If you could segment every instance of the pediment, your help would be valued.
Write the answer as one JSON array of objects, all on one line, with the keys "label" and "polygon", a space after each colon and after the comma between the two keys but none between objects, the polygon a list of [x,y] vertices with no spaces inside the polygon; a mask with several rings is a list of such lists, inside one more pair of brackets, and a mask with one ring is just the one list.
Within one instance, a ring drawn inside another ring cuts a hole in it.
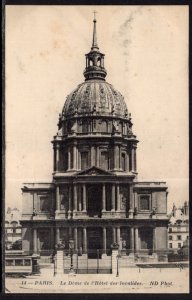
[{"label": "pediment", "polygon": [[111,172],[103,170],[103,169],[96,167],[92,167],[90,168],[89,168],[85,170],[78,172],[77,175],[82,175],[86,176],[84,175],[91,176],[89,175],[94,176],[96,176],[101,175],[99,176],[105,175],[103,176],[108,176],[115,175],[111,173]]}]

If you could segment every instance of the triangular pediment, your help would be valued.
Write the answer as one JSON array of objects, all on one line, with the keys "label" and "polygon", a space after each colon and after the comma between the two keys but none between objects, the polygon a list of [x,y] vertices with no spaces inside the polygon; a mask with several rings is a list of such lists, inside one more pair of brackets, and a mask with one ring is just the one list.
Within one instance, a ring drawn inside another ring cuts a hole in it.
[{"label": "triangular pediment", "polygon": [[94,176],[102,175],[109,176],[114,175],[114,174],[110,172],[94,166],[92,167],[82,171],[78,172],[77,175],[84,175],[91,176],[89,175]]}]

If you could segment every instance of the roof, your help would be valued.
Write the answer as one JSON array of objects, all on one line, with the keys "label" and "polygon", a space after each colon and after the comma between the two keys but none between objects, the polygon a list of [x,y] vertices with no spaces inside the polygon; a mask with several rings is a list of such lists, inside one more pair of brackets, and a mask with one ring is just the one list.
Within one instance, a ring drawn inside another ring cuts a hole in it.
[{"label": "roof", "polygon": [[62,114],[65,118],[71,116],[75,114],[79,116],[95,115],[104,116],[112,116],[116,117],[127,118],[128,114],[128,110],[124,98],[120,92],[116,90],[113,86],[105,81],[96,79],[92,80],[86,81],[78,85],[78,86],[67,98],[63,108]]}]

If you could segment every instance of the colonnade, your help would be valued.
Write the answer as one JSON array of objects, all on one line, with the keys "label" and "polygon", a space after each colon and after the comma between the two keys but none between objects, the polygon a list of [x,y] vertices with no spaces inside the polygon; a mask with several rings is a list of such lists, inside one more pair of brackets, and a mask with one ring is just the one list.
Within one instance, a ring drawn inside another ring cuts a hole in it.
[{"label": "colonnade", "polygon": [[[72,237],[74,240],[74,250],[76,251],[81,247],[82,247],[82,251],[85,255],[89,249],[87,248],[88,242],[88,235],[87,230],[90,228],[86,226],[82,226],[78,227],[68,227],[68,237]],[[112,243],[116,243],[120,245],[121,237],[121,227],[119,226],[114,225],[113,227],[104,226],[100,227],[102,230],[102,251],[104,255],[107,251],[107,244],[108,239],[110,239]],[[133,227],[127,227],[130,231],[129,238],[130,236],[130,249],[129,249],[131,253],[135,253],[139,252],[140,248],[140,246],[139,227],[135,226]],[[38,249],[38,241],[37,243],[38,235],[38,230],[37,228],[33,228],[33,250],[35,254],[36,252],[41,249]],[[157,249],[156,244],[156,227],[153,227],[153,253],[155,253]],[[55,243],[58,244],[60,240],[60,231],[62,227],[56,227],[55,231],[56,240],[55,238]],[[112,232],[112,240],[108,235],[106,230],[110,228]],[[82,244],[79,244],[79,233],[82,233]],[[54,227],[50,228],[52,237],[54,234]],[[53,250],[55,245],[52,245]]]},{"label": "colonnade", "polygon": [[[121,170],[122,165],[121,161],[122,157],[121,158],[121,153],[125,153],[125,170],[130,171],[136,171],[136,147],[132,147],[130,153],[125,152],[127,151],[122,151],[121,145],[117,144],[114,145],[113,157],[111,157],[112,164],[109,169],[116,170]],[[76,144],[75,144],[71,146],[68,146],[67,170],[66,171],[76,170],[80,170],[82,169],[81,162],[81,150],[80,152]],[[100,156],[102,151],[106,151],[100,146],[96,146],[92,145],[88,151],[89,155],[89,161],[88,165],[91,166],[89,167],[94,166],[102,168],[100,160]],[[62,171],[62,167],[63,163],[60,160],[61,155],[61,151],[62,151],[59,144],[55,144],[54,147],[54,171],[59,172],[57,171]]]},{"label": "colonnade", "polygon": [[[74,183],[70,185],[68,183],[68,206],[67,204],[68,209],[69,210],[65,212],[70,216],[72,212],[83,211],[81,212],[87,213],[88,207],[88,188],[86,183],[75,183],[74,181]],[[120,183],[112,182],[110,183],[111,187],[111,193],[110,197],[111,203],[110,202],[111,212],[118,212],[121,210],[120,189]],[[101,207],[102,212],[106,212],[107,208],[107,194],[106,185],[109,183],[99,183],[93,184],[87,183],[89,184],[89,188],[94,186],[97,185],[102,186],[101,200],[98,193],[98,201],[102,200],[101,201]],[[56,187],[56,210],[58,213],[61,209],[61,198],[60,187],[58,184]],[[133,201],[133,186],[131,183],[129,186],[129,196],[128,196],[130,209],[134,210],[133,209],[134,204]],[[82,193],[78,193],[78,187],[82,188]],[[90,201],[92,200],[94,199],[90,199]]]}]

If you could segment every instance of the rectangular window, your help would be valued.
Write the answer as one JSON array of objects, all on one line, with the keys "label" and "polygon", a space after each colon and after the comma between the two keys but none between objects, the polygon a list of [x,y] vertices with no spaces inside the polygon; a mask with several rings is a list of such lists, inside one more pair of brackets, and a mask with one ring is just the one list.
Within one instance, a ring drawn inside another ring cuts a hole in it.
[{"label": "rectangular window", "polygon": [[23,266],[23,260],[21,259],[16,259],[15,262],[15,266]]},{"label": "rectangular window", "polygon": [[88,152],[81,152],[81,170],[84,170],[88,168]]},{"label": "rectangular window", "polygon": [[149,211],[150,209],[150,196],[148,195],[140,195],[139,204],[140,204],[139,206],[140,210],[145,211]]},{"label": "rectangular window", "polygon": [[67,151],[64,155],[64,170],[65,172],[68,168],[68,155]]},{"label": "rectangular window", "polygon": [[12,260],[6,260],[5,265],[8,266],[14,266],[14,261]]},{"label": "rectangular window", "polygon": [[30,266],[31,264],[31,260],[29,259],[25,259],[24,262],[24,266]]},{"label": "rectangular window", "polygon": [[172,240],[172,236],[169,236],[169,240]]},{"label": "rectangular window", "polygon": [[88,133],[89,129],[89,125],[87,120],[83,120],[82,123],[82,133]]},{"label": "rectangular window", "polygon": [[105,170],[108,170],[109,168],[109,154],[106,150],[105,152],[101,152],[101,156],[100,167]]},{"label": "rectangular window", "polygon": [[172,228],[169,228],[169,232],[171,233],[172,232]]},{"label": "rectangular window", "polygon": [[51,205],[50,198],[49,200],[48,196],[40,196],[40,211],[42,212],[46,212],[50,211]]},{"label": "rectangular window", "polygon": [[181,235],[177,235],[177,239],[180,240],[181,240]]},{"label": "rectangular window", "polygon": [[169,243],[169,248],[172,248],[172,243]]},{"label": "rectangular window", "polygon": [[121,156],[121,167],[124,172],[126,169],[126,158],[125,153],[122,153]]},{"label": "rectangular window", "polygon": [[178,243],[178,248],[181,248],[181,243]]}]

